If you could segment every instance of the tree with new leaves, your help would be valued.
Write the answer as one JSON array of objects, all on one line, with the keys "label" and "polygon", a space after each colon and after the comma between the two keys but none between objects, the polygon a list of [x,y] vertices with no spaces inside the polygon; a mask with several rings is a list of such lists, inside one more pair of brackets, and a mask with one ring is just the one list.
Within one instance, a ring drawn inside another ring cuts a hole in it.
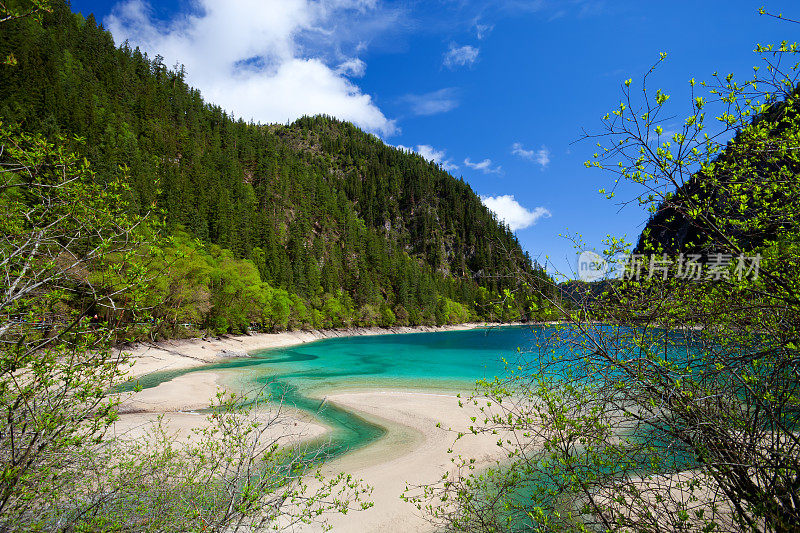
[{"label": "tree with new leaves", "polygon": [[497,441],[507,453],[506,461],[479,473],[466,461],[455,461],[462,469],[416,494],[417,500],[445,529],[477,531],[797,531],[800,527],[800,359],[797,354],[800,331],[800,225],[800,103],[797,89],[798,45],[785,43],[756,47],[761,60],[752,77],[740,82],[731,75],[715,75],[709,83],[690,82],[689,112],[677,131],[666,133],[665,122],[674,121],[673,98],[650,87],[659,62],[639,82],[625,81],[622,102],[603,119],[604,130],[587,136],[598,142],[598,151],[586,164],[613,176],[613,185],[599,191],[614,199],[621,181],[638,188],[636,196],[621,201],[649,207],[653,218],[634,249],[622,239],[609,238],[606,259],[634,250],[624,279],[604,280],[602,294],[575,291],[576,309],[563,309],[572,319],[550,334],[542,333],[534,350],[522,356],[508,376],[482,383],[475,398],[485,414],[472,431],[510,435]]},{"label": "tree with new leaves", "polygon": [[[157,426],[143,440],[120,439],[107,430],[117,419],[118,396],[108,394],[125,377],[129,359],[114,346],[148,333],[160,316],[159,294],[175,303],[198,298],[195,287],[205,275],[232,320],[244,320],[250,291],[264,290],[251,263],[250,287],[240,283],[249,278],[230,276],[233,260],[225,254],[200,266],[181,256],[188,246],[179,242],[172,244],[159,237],[157,218],[132,213],[129,203],[130,193],[124,173],[99,179],[86,161],[65,147],[65,138],[49,140],[0,125],[0,459],[0,529],[45,530],[213,531],[262,530],[318,520],[325,512],[364,508],[362,485],[345,474],[323,479],[312,467],[323,458],[319,452],[294,446],[278,406],[224,395],[215,404],[207,425],[186,445],[175,444],[166,427]],[[191,278],[179,284],[165,275],[176,263]],[[165,286],[154,287],[166,278]]]},{"label": "tree with new leaves", "polygon": [[160,236],[163,229],[153,206],[132,207],[133,196],[125,166],[100,175],[74,150],[84,139],[30,134],[0,122],[0,415],[0,526],[1,530],[56,531],[250,531],[288,527],[299,522],[313,522],[328,510],[343,511],[370,505],[361,501],[364,491],[360,483],[344,474],[327,479],[315,474],[312,466],[321,459],[318,452],[291,446],[291,433],[282,426],[280,408],[234,396],[220,395],[206,424],[189,444],[177,445],[166,428],[158,424],[144,440],[120,439],[108,430],[118,417],[119,396],[110,394],[125,377],[129,359],[114,346],[150,333],[161,319],[159,294],[175,303],[204,300],[197,278],[214,277],[225,306],[246,299],[248,288],[229,284],[230,258],[224,256],[215,263],[221,274],[183,260],[182,273],[192,273],[188,282],[156,285],[182,256],[181,242],[170,243]]},{"label": "tree with new leaves", "polygon": [[[50,0],[24,0],[20,1],[12,0],[7,0],[0,3],[0,24],[11,21],[26,18],[31,18],[40,22],[43,13],[51,11],[50,4]],[[19,62],[13,53],[9,53],[2,63],[7,66],[14,66]]]},{"label": "tree with new leaves", "polygon": [[[105,397],[107,390],[122,373],[120,356],[111,349],[114,343],[125,339],[142,311],[137,303],[144,280],[138,271],[126,268],[153,231],[142,216],[129,214],[123,176],[101,183],[88,167],[88,163],[63,147],[63,138],[51,143],[39,136],[22,134],[0,124],[0,299],[0,404],[4,413],[0,441],[3,471],[0,480],[0,515],[5,525],[22,522],[45,502],[55,500],[75,473],[73,459],[98,442],[114,415],[115,402]],[[111,275],[122,283],[102,283]]]}]

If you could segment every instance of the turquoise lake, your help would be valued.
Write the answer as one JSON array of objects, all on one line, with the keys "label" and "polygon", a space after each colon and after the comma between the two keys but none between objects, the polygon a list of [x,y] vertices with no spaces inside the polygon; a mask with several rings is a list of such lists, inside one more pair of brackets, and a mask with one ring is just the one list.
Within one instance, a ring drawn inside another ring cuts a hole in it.
[{"label": "turquoise lake", "polygon": [[518,357],[517,348],[526,351],[535,344],[542,329],[522,326],[456,331],[366,336],[327,339],[291,347],[267,350],[253,353],[254,357],[247,366],[255,373],[277,379],[308,394],[318,395],[328,390],[366,386],[373,387],[471,388],[477,379],[494,377],[505,372],[504,359],[513,363]]},{"label": "turquoise lake", "polygon": [[[275,399],[281,399],[285,404],[304,410],[333,429],[324,439],[327,451],[332,457],[362,447],[379,438],[386,432],[383,428],[324,400],[327,393],[339,390],[359,388],[391,388],[472,391],[477,379],[503,375],[507,369],[504,360],[513,365],[519,358],[519,353],[531,350],[548,328],[544,326],[510,326],[459,331],[381,335],[332,338],[285,348],[270,349],[252,353],[250,358],[240,358],[199,368],[193,371],[211,370],[220,371],[223,382],[245,392],[265,389]],[[154,386],[188,371],[159,373],[144,377],[138,382],[144,387]]]}]

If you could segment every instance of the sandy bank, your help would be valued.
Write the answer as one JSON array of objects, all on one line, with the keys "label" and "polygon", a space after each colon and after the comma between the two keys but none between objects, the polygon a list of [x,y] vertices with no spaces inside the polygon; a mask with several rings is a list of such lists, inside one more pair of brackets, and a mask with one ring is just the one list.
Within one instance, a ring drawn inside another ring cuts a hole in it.
[{"label": "sandy bank", "polygon": [[[212,423],[206,415],[194,412],[170,412],[166,413],[146,413],[122,414],[110,429],[112,435],[124,440],[133,440],[151,437],[159,419],[171,441],[180,444],[198,441],[200,437],[196,432],[210,427]],[[301,414],[291,412],[279,413],[274,410],[260,410],[251,414],[247,420],[256,421],[265,428],[261,434],[263,442],[279,442],[287,445],[300,443],[323,435],[329,430],[325,426],[315,423]]]},{"label": "sandy bank", "polygon": [[158,413],[199,410],[207,407],[222,389],[217,382],[219,375],[213,372],[196,372],[180,376],[151,388],[145,389],[136,393],[125,393],[121,394],[122,401],[119,407],[120,414],[135,413]]},{"label": "sandy bank", "polygon": [[[165,429],[175,442],[186,442],[196,430],[209,427],[211,423],[206,414],[196,412],[211,405],[218,392],[223,390],[217,382],[219,374],[201,371],[181,376],[152,388],[133,393],[121,393],[121,402],[118,409],[119,417],[111,429],[115,435],[124,439],[137,439],[149,436],[160,416]],[[280,440],[288,444],[310,439],[323,435],[329,428],[316,422],[312,416],[304,412],[285,407],[272,406],[256,410],[251,414],[261,423],[269,426],[262,437],[269,440]]]}]

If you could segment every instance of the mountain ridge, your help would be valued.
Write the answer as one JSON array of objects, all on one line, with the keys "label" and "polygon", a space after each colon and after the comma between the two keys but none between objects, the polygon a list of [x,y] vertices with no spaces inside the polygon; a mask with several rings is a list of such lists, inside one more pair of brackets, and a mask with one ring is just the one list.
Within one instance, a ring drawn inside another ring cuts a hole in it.
[{"label": "mountain ridge", "polygon": [[[152,59],[125,44],[116,48],[110,34],[89,17],[72,13],[67,2],[60,2],[39,26],[23,20],[8,24],[0,38],[0,53],[14,52],[19,65],[0,70],[0,120],[46,136],[63,135],[83,138],[72,146],[90,161],[99,177],[123,171],[129,176],[134,208],[144,212],[156,206],[163,211],[167,229],[176,235],[182,232],[206,245],[228,250],[234,260],[253,262],[261,281],[302,300],[307,308],[323,311],[326,302],[335,299],[347,307],[347,325],[374,325],[377,315],[394,318],[401,325],[444,323],[462,319],[512,320],[542,317],[547,306],[539,293],[552,285],[548,276],[521,247],[514,234],[485,207],[469,185],[421,157],[390,146],[350,124],[326,116],[304,117],[288,125],[264,125],[233,118],[219,107],[205,102],[198,90],[187,85],[183,67],[167,68],[159,55]],[[233,331],[248,327],[241,321],[226,326]],[[226,254],[210,252],[217,262]],[[317,327],[313,315],[305,326]]]}]

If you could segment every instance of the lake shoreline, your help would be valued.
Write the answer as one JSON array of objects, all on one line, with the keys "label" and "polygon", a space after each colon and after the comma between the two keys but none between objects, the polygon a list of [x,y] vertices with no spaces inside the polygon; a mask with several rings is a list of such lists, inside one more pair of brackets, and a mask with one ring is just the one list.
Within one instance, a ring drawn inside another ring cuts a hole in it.
[{"label": "lake shoreline", "polygon": [[[466,439],[454,447],[456,431],[465,431],[470,423],[469,417],[479,415],[475,406],[461,407],[455,392],[422,387],[409,389],[357,385],[353,388],[329,391],[326,400],[385,428],[388,432],[376,442],[348,453],[325,465],[324,470],[330,474],[344,471],[364,480],[375,488],[372,496],[375,506],[366,511],[330,517],[336,531],[362,531],[369,530],[424,532],[432,530],[413,504],[402,501],[399,497],[407,483],[411,485],[434,482],[446,471],[453,469],[451,449],[480,458],[480,465],[486,466],[504,458],[494,439]],[[135,430],[135,434],[142,435],[146,427],[162,414],[179,439],[205,420],[205,416],[192,416],[193,412],[208,405],[216,391],[223,388],[218,373],[202,367],[267,349],[294,346],[325,339],[373,335],[460,331],[511,326],[535,326],[541,323],[485,323],[481,322],[437,327],[360,328],[257,334],[216,338],[173,340],[140,344],[120,349],[133,365],[127,377],[135,379],[154,372],[197,369],[156,386],[130,395],[123,401],[117,431]],[[285,409],[288,417],[285,427],[302,441],[323,437],[330,429],[309,415],[294,409]]]},{"label": "lake shoreline", "polygon": [[362,327],[341,329],[301,330],[273,333],[259,333],[243,335],[164,340],[153,342],[137,343],[130,346],[121,346],[116,349],[120,357],[124,354],[132,365],[126,375],[129,379],[141,377],[154,372],[180,370],[200,367],[237,357],[249,357],[252,352],[275,348],[288,347],[325,339],[365,336],[456,331],[463,331],[480,328],[495,328],[513,326],[531,326],[552,324],[547,322],[516,322],[504,323],[475,322],[454,325],[436,326],[406,326],[385,328],[373,327],[368,328]]}]

